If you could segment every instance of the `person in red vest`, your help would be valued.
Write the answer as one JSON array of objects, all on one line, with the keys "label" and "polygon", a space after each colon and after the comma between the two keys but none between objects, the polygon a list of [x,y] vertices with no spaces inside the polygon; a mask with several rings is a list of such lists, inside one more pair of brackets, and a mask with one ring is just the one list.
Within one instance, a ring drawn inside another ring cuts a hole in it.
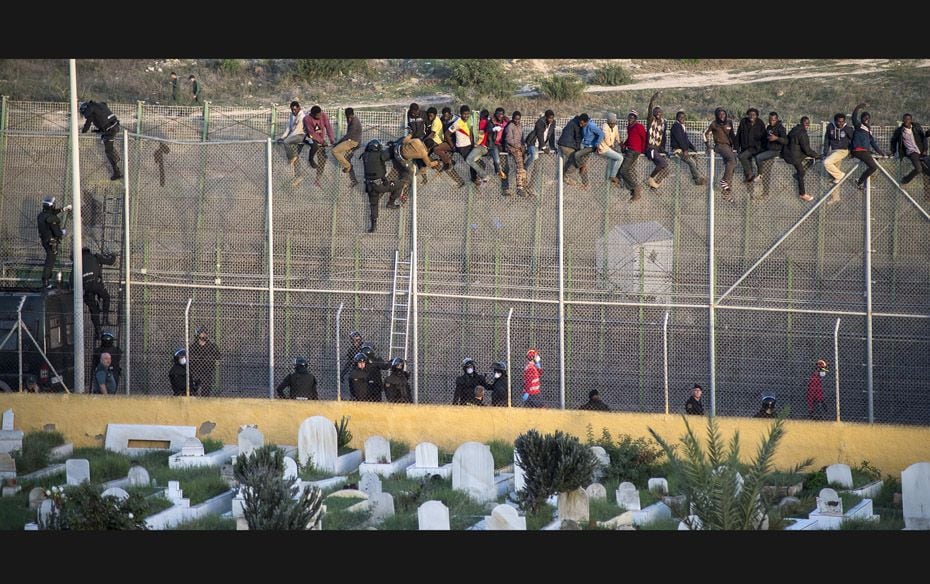
[{"label": "person in red vest", "polygon": [[807,405],[809,418],[813,419],[820,420],[825,418],[825,412],[824,397],[821,379],[826,376],[828,369],[828,363],[822,359],[816,361],[816,367],[810,376],[807,387]]},{"label": "person in red vest", "polygon": [[534,348],[530,348],[527,352],[526,356],[527,362],[524,369],[524,389],[522,397],[525,407],[543,407],[540,388],[540,379],[542,374],[541,361],[541,357],[538,351]]}]

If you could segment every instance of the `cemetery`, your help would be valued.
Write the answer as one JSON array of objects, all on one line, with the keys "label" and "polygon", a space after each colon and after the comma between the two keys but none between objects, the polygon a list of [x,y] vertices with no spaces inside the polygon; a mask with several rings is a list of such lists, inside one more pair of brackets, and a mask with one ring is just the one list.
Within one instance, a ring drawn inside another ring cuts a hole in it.
[{"label": "cemetery", "polygon": [[[547,434],[531,428],[511,439],[467,440],[452,448],[429,441],[414,443],[385,434],[353,435],[347,415],[335,420],[322,415],[310,415],[294,426],[290,445],[272,443],[257,424],[240,424],[234,444],[198,433],[209,426],[108,423],[98,446],[76,446],[51,424],[39,429],[21,430],[11,407],[3,413],[0,460],[0,530],[169,529],[255,530],[268,529],[359,530],[660,530],[744,529],[793,530],[930,529],[930,462],[915,461],[898,473],[885,473],[866,459],[852,465],[839,461],[815,469],[810,458],[790,466],[772,464],[774,452],[786,433],[784,420],[772,421],[761,438],[766,449],[747,441],[745,457],[712,418],[686,422],[687,434],[676,436],[649,429],[651,437],[616,434],[588,423],[582,437],[558,430]],[[720,501],[728,501],[737,512],[722,513]]]}]

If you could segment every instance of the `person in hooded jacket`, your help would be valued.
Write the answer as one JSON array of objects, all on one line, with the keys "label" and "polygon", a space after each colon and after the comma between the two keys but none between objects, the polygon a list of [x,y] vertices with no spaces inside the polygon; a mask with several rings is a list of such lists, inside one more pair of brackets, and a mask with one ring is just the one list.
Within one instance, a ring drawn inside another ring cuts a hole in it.
[{"label": "person in hooded jacket", "polygon": [[390,361],[390,372],[383,382],[385,396],[389,402],[396,403],[412,403],[408,380],[409,376],[406,370],[406,361],[400,357],[396,357]]},{"label": "person in hooded jacket", "polygon": [[[297,357],[294,362],[294,372],[288,374],[279,384],[276,388],[276,393],[279,398],[284,399],[288,396],[290,399],[311,400],[318,400],[317,385],[317,381],[315,377],[308,369],[308,363],[306,359],[302,357]],[[285,387],[290,389],[290,395],[286,396],[284,392]]]},{"label": "person in hooded jacket", "polygon": [[168,375],[172,390],[174,396],[185,396],[187,392],[188,381],[187,353],[186,349],[179,349],[175,351],[173,358],[173,365],[170,370]]},{"label": "person in hooded jacket", "polygon": [[480,385],[486,387],[489,385],[485,376],[477,373],[475,361],[470,358],[466,357],[462,363],[463,374],[456,378],[456,385],[452,403],[454,405],[465,405],[474,400],[476,387]]}]

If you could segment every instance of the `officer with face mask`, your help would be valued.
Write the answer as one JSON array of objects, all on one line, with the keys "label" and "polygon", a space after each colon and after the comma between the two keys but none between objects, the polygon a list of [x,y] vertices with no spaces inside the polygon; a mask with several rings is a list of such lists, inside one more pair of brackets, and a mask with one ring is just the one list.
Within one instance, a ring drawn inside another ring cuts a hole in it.
[{"label": "officer with face mask", "polygon": [[317,385],[317,381],[313,374],[308,371],[308,361],[302,357],[297,357],[294,361],[294,372],[287,375],[276,388],[276,393],[279,398],[285,399],[284,387],[290,388],[290,399],[307,400],[318,400]]},{"label": "officer with face mask", "polygon": [[187,351],[183,348],[175,351],[174,356],[174,363],[169,372],[169,378],[174,396],[185,396],[187,393]]},{"label": "officer with face mask", "polygon": [[481,386],[487,387],[489,385],[484,375],[476,373],[476,363],[470,358],[466,357],[462,363],[463,374],[456,378],[456,386],[452,403],[454,405],[465,405],[474,401],[476,393],[476,387]]},{"label": "officer with face mask", "polygon": [[390,373],[384,381],[384,391],[387,401],[394,403],[412,403],[409,389],[408,376],[404,359],[396,357],[390,361]]},{"label": "officer with face mask", "polygon": [[37,226],[40,239],[46,255],[42,276],[42,286],[46,289],[52,288],[50,280],[53,268],[60,250],[61,240],[67,233],[66,229],[61,228],[61,221],[59,214],[63,211],[68,211],[72,208],[70,204],[61,209],[55,207],[56,198],[52,196],[45,196],[42,202],[42,210],[37,217]]},{"label": "officer with face mask", "polygon": [[822,380],[826,375],[828,371],[828,362],[822,359],[816,360],[815,369],[811,374],[809,378],[806,398],[809,418],[819,420],[824,419],[826,414],[824,402],[824,396],[822,386]]},{"label": "officer with face mask", "polygon": [[369,390],[370,380],[367,368],[368,360],[364,353],[358,351],[353,358],[354,366],[349,374],[349,387],[350,393],[355,401],[369,401],[369,394],[374,392]]},{"label": "officer with face mask", "polygon": [[367,401],[374,401],[378,402],[382,401],[383,383],[381,371],[389,368],[390,364],[378,358],[370,344],[366,343],[362,345],[360,352],[366,357],[367,363],[366,367],[368,374],[369,381]]},{"label": "officer with face mask", "polygon": [[498,361],[493,364],[492,369],[492,373],[493,381],[490,387],[492,393],[491,406],[507,406],[508,379],[506,362],[502,361]]}]

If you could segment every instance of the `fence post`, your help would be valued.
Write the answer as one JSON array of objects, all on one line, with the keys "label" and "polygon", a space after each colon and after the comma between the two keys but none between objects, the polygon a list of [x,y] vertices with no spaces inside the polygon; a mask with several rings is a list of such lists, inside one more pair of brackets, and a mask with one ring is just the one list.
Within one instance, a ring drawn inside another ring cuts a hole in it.
[{"label": "fence post", "polygon": [[511,366],[511,322],[514,310],[512,306],[509,310],[506,322],[506,344],[507,366],[507,370],[508,374],[507,379],[507,406],[508,408],[512,407],[512,394],[511,379],[513,372]]},{"label": "fence post", "polygon": [[136,119],[136,133],[141,135],[142,131],[143,110],[144,100],[137,100]]},{"label": "fence post", "polygon": [[841,422],[840,409],[840,377],[839,362],[838,335],[841,319],[837,318],[835,325],[834,336],[834,361],[835,371],[834,375],[835,379],[836,408],[836,421]]},{"label": "fence post", "polygon": [[871,176],[866,180],[865,189],[865,200],[864,211],[865,215],[864,236],[864,271],[866,302],[866,338],[867,348],[866,355],[867,377],[868,419],[869,423],[874,423],[873,366],[873,334],[872,279],[871,216]]},{"label": "fence post", "polygon": [[[189,313],[192,303],[192,298],[189,298],[186,305],[184,316],[184,340],[182,346],[186,351],[190,338],[189,331]],[[185,387],[186,385],[186,396],[190,398],[190,355],[187,355],[185,366],[186,372]]]},{"label": "fence post", "polygon": [[128,177],[124,181],[123,224],[124,232],[123,236],[124,244],[123,254],[124,272],[124,294],[125,324],[123,328],[122,339],[124,347],[125,363],[125,389],[126,395],[130,395],[131,363],[131,315],[130,292],[130,226],[129,183],[128,130],[123,130],[124,177]]},{"label": "fence post", "polygon": [[266,143],[267,206],[267,215],[268,269],[269,319],[269,357],[268,368],[269,398],[274,400],[274,340],[275,336],[274,319],[274,260],[273,247],[274,243],[273,234],[273,192],[272,169],[272,138],[267,138]]},{"label": "fence post", "polygon": [[341,315],[345,304],[341,302],[337,310],[335,322],[335,331],[336,341],[335,345],[336,349],[336,353],[337,401],[341,401],[341,381],[342,377],[341,372]]},{"label": "fence post", "polygon": [[[69,63],[70,91],[70,105],[69,141],[72,147],[71,169],[73,178],[72,183],[72,250],[82,250],[82,195],[80,187],[80,153],[77,124],[78,114],[76,79],[76,61],[70,58]],[[84,393],[84,330],[83,279],[76,276],[73,280],[73,313],[72,336],[74,355],[74,376],[73,383],[76,393]],[[72,273],[83,274],[82,253],[73,253]]]},{"label": "fence post", "polygon": [[412,238],[410,263],[411,267],[410,274],[410,296],[407,301],[411,303],[412,333],[412,357],[413,364],[412,368],[413,382],[413,404],[419,404],[418,369],[419,362],[418,355],[418,284],[418,218],[417,214],[418,186],[417,173],[413,172],[411,196],[412,218]]},{"label": "fence post", "polygon": [[666,310],[663,323],[663,354],[664,386],[665,408],[665,414],[669,415],[669,393],[668,370],[668,330],[669,312]]},{"label": "fence post", "polygon": [[564,410],[566,406],[565,383],[565,353],[564,349],[565,339],[565,313],[564,290],[564,185],[563,166],[560,160],[558,167],[558,238],[559,242],[558,251],[559,291],[558,299],[559,305],[559,361],[560,373],[559,377],[560,409]]},{"label": "fence post", "polygon": [[21,394],[23,391],[23,346],[22,348],[23,332],[22,309],[27,297],[23,295],[17,309],[17,331],[18,353],[18,389]]},{"label": "fence post", "polygon": [[203,117],[202,130],[202,135],[201,137],[204,142],[208,140],[209,124],[209,101],[204,101],[202,112]]},{"label": "fence post", "polygon": [[716,416],[716,375],[715,330],[715,252],[714,231],[715,225],[714,221],[715,211],[714,203],[715,159],[715,154],[712,149],[708,154],[709,161],[708,184],[708,298],[709,305],[708,322],[708,340],[709,378],[711,416]]},{"label": "fence post", "polygon": [[6,132],[7,128],[8,112],[8,96],[0,96],[0,216],[3,216],[4,196],[3,184],[7,138]]},{"label": "fence post", "polygon": [[271,107],[270,122],[268,134],[270,138],[275,139],[276,137],[277,110],[277,104],[273,103],[272,102]]}]

